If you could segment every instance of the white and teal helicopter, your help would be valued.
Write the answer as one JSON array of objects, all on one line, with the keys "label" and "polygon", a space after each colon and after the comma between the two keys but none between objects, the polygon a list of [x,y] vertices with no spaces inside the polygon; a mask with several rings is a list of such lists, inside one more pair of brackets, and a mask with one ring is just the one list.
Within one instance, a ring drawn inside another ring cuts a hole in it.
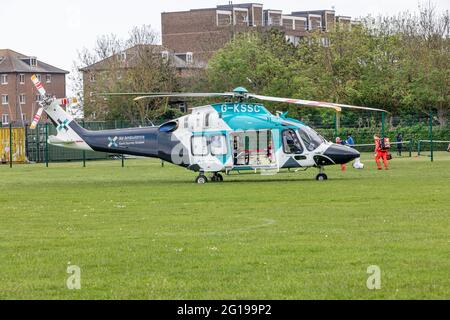
[{"label": "white and teal helicopter", "polygon": [[31,127],[36,125],[44,110],[57,128],[57,135],[49,137],[48,143],[61,147],[155,158],[181,166],[198,173],[196,183],[203,184],[209,181],[218,182],[223,181],[223,173],[228,174],[233,171],[276,172],[286,168],[300,170],[314,167],[320,170],[316,177],[317,181],[328,180],[323,167],[348,163],[360,157],[359,152],[349,147],[329,142],[314,130],[301,121],[289,118],[284,114],[273,115],[259,101],[277,102],[317,108],[330,108],[339,112],[343,109],[355,109],[385,112],[385,110],[323,102],[263,96],[249,93],[245,88],[240,87],[229,93],[153,93],[141,95],[133,93],[107,94],[111,96],[134,96],[136,101],[145,99],[166,98],[215,98],[220,97],[231,101],[193,108],[191,113],[157,127],[132,128],[115,130],[91,131],[82,128],[61,106],[75,101],[70,99],[59,99],[48,97],[41,83],[33,75],[32,80],[40,94],[45,97]]}]

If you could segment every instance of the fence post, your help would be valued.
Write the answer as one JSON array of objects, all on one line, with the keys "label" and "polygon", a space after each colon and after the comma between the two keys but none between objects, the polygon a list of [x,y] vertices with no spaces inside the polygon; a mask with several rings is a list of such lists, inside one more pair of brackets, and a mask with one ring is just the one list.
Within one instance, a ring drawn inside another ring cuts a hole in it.
[{"label": "fence post", "polygon": [[12,123],[10,123],[9,126],[10,142],[10,146],[9,150],[10,154],[10,168],[14,167],[13,166],[13,138]]},{"label": "fence post", "polygon": [[124,167],[124,161],[125,157],[124,159],[124,154],[121,155],[121,159],[122,165],[121,163],[122,167],[123,169]]},{"label": "fence post", "polygon": [[[82,151],[83,163],[83,168],[87,167],[86,166],[86,151],[84,150]],[[83,118],[82,123],[83,128],[85,128],[85,121]]]},{"label": "fence post", "polygon": [[409,157],[412,157],[413,141],[411,138],[409,145]]},{"label": "fence post", "polygon": [[431,109],[430,108],[429,123],[429,134],[430,146],[431,158],[431,162],[435,161],[434,160],[433,143],[433,113]]},{"label": "fence post", "polygon": [[382,138],[385,138],[385,114],[386,113],[382,112]]},{"label": "fence post", "polygon": [[421,142],[419,139],[418,144],[418,155],[420,158],[421,154]]},{"label": "fence post", "polygon": [[25,125],[24,129],[25,135],[25,150],[26,162],[28,162],[29,158],[29,147],[28,130],[28,125]]},{"label": "fence post", "polygon": [[40,126],[41,125],[37,124],[36,129],[36,143],[35,147],[36,153],[36,162],[39,163],[41,159],[40,158]]},{"label": "fence post", "polygon": [[48,134],[49,126],[47,122],[45,125],[45,159],[47,169],[49,165],[49,155],[48,138]]}]

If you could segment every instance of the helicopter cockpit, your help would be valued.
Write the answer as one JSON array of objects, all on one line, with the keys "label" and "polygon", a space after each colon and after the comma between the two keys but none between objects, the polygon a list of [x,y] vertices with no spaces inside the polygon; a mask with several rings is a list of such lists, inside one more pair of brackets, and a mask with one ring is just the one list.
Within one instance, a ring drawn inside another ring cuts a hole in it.
[{"label": "helicopter cockpit", "polygon": [[283,145],[285,154],[302,154],[306,151],[310,152],[315,150],[321,145],[327,141],[315,131],[309,127],[305,126],[302,126],[296,130],[292,129],[288,129],[283,132]]},{"label": "helicopter cockpit", "polygon": [[308,151],[313,151],[317,149],[320,145],[326,142],[326,140],[319,134],[311,128],[307,126],[303,126],[296,130],[297,131],[303,143]]}]

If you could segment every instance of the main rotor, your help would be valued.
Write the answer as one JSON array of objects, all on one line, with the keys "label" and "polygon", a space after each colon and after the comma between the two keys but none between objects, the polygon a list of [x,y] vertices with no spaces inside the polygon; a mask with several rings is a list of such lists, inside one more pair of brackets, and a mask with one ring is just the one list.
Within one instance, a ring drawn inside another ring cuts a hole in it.
[{"label": "main rotor", "polygon": [[148,99],[163,98],[209,98],[218,97],[235,99],[240,102],[250,99],[253,99],[263,101],[283,103],[291,104],[304,107],[323,108],[332,109],[340,113],[344,109],[351,109],[372,111],[388,113],[388,111],[381,109],[358,106],[348,105],[328,102],[314,101],[290,98],[285,98],[266,96],[250,93],[245,87],[237,87],[232,92],[218,93],[102,93],[101,96],[108,96],[112,97],[117,96],[127,96],[134,97],[133,101],[139,101]]}]

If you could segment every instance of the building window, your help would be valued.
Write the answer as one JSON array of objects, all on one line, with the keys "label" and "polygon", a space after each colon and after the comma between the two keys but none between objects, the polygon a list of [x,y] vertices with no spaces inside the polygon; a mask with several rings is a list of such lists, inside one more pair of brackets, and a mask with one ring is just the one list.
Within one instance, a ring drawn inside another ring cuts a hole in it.
[{"label": "building window", "polygon": [[186,55],[186,61],[188,64],[192,64],[193,62],[193,53],[191,52],[187,52]]},{"label": "building window", "polygon": [[89,77],[91,83],[92,82],[96,82],[96,75],[93,73],[91,73]]},{"label": "building window", "polygon": [[32,67],[36,67],[37,65],[37,58],[32,57],[31,59],[30,57],[30,66]]},{"label": "building window", "polygon": [[7,114],[3,114],[2,117],[2,124],[5,125],[9,124],[9,115]]},{"label": "building window", "polygon": [[1,98],[2,105],[8,105],[9,103],[9,99],[8,95],[2,95],[2,100]]},{"label": "building window", "polygon": [[162,51],[162,53],[161,53],[163,61],[167,62],[169,59],[169,52],[167,51]]},{"label": "building window", "polygon": [[20,84],[25,84],[25,75],[24,74],[20,74],[19,76],[19,80]]},{"label": "building window", "polygon": [[22,113],[22,121],[24,121],[24,123],[27,119],[27,118],[25,113]]},{"label": "building window", "polygon": [[52,75],[51,74],[47,74],[46,77],[46,83],[51,83],[52,81]]},{"label": "building window", "polygon": [[228,26],[232,24],[232,17],[231,12],[227,11],[218,11],[217,14],[216,18],[217,26]]},{"label": "building window", "polygon": [[8,84],[8,76],[7,74],[3,74],[1,75],[0,76],[0,84],[4,85]]},{"label": "building window", "polygon": [[124,62],[122,61],[126,61],[127,56],[126,52],[121,52],[118,56],[118,60]]},{"label": "building window", "polygon": [[40,74],[36,74],[36,77],[39,82],[41,82],[41,75]]},{"label": "building window", "polygon": [[300,37],[287,35],[284,37],[286,37],[286,41],[296,46],[300,43]]},{"label": "building window", "polygon": [[23,105],[24,104],[26,104],[26,98],[25,94],[20,94],[19,99],[19,103]]},{"label": "building window", "polygon": [[42,100],[42,96],[38,94],[37,96],[36,94],[36,100],[34,101],[38,102],[41,102]]}]

